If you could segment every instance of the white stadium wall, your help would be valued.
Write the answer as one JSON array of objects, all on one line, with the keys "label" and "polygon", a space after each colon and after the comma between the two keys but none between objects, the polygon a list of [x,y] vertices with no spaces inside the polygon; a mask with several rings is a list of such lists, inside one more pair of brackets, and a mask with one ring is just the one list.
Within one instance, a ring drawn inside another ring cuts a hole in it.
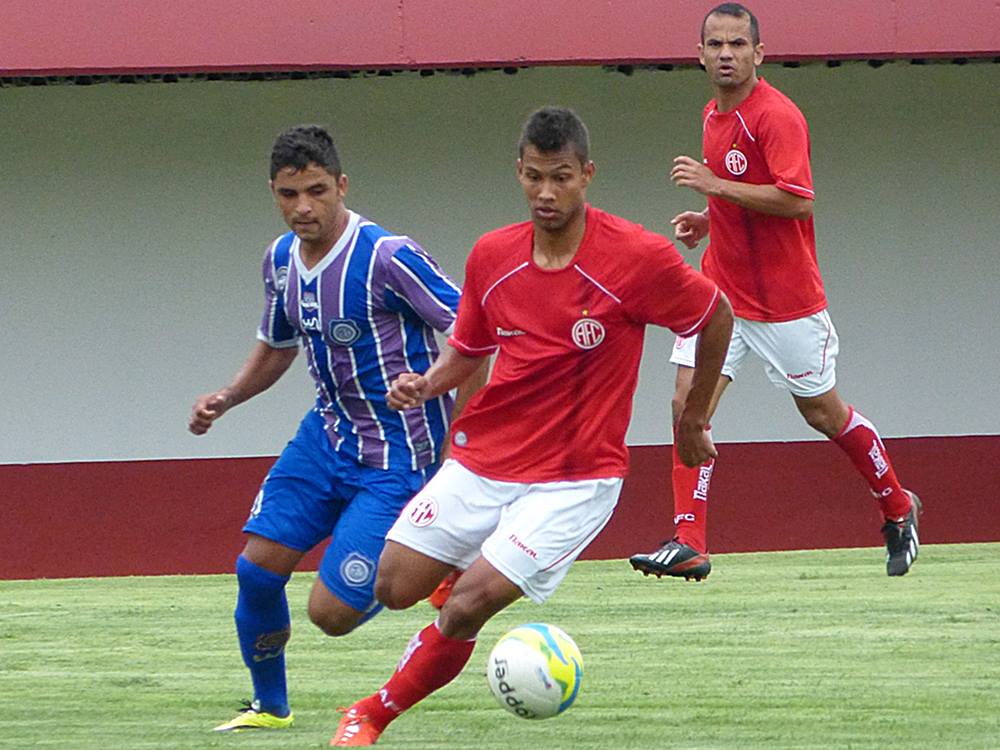
[{"label": "white stadium wall", "polygon": [[[301,361],[275,390],[229,414],[207,437],[196,439],[184,431],[189,405],[197,394],[224,384],[249,351],[260,311],[259,259],[266,243],[283,228],[266,186],[268,149],[273,135],[287,125],[309,120],[333,127],[351,183],[349,205],[393,229],[413,235],[459,280],[466,253],[480,232],[527,216],[514,175],[514,146],[521,121],[537,105],[560,102],[576,109],[589,124],[598,171],[591,202],[663,232],[676,211],[705,205],[699,196],[667,184],[669,158],[699,152],[700,112],[708,90],[698,69],[620,74],[596,68],[538,68],[503,74],[372,77],[252,83],[224,82],[7,88],[0,92],[4,174],[0,219],[3,262],[0,379],[0,463],[265,455],[278,453],[312,398]],[[877,69],[861,63],[763,68],[764,75],[796,99],[811,123],[819,257],[842,347],[838,367],[841,391],[871,415],[886,436],[993,434],[1000,432],[1000,391],[995,387],[999,339],[993,318],[1000,284],[1000,111],[986,93],[1000,91],[1000,64],[915,65],[897,61]],[[759,441],[814,439],[791,405],[752,362],[728,394],[715,425],[719,440]],[[631,444],[667,443],[672,369],[667,362],[672,335],[651,330],[629,440]]]},{"label": "white stadium wall", "polygon": [[[8,551],[0,577],[226,570],[239,545],[239,523],[269,460],[233,458],[277,455],[313,399],[302,361],[271,391],[230,413],[206,437],[194,438],[184,429],[193,397],[228,382],[253,344],[261,303],[259,264],[266,243],[284,229],[267,189],[268,152],[273,135],[291,123],[316,122],[332,126],[351,182],[348,205],[388,227],[415,237],[460,281],[467,251],[480,232],[527,217],[514,173],[515,145],[521,121],[537,106],[553,102],[574,107],[589,125],[597,168],[591,202],[663,232],[675,212],[705,205],[699,196],[667,184],[670,158],[700,152],[700,113],[708,93],[704,73],[694,68],[665,71],[551,67],[471,75],[417,73],[259,82],[63,85],[0,88],[0,138],[4,171],[0,199],[0,416],[0,500],[6,514],[0,545]],[[840,391],[875,421],[889,442],[902,478],[938,494],[925,542],[1000,538],[1000,523],[990,506],[1000,486],[1000,400],[995,312],[1000,284],[1000,107],[1000,64],[914,64],[898,61],[875,68],[863,63],[764,66],[763,75],[795,99],[811,123],[819,257],[841,342]],[[874,514],[861,513],[867,492],[835,450],[821,444],[782,394],[752,361],[729,391],[714,425],[716,440],[732,444],[717,475],[719,500],[713,520],[715,550],[880,544]],[[672,334],[650,331],[629,439],[636,457],[619,512],[591,554],[620,557],[632,544],[658,541],[669,522],[669,414]],[[830,532],[827,516],[799,520],[787,510],[814,487],[850,519]],[[93,525],[89,545],[76,545],[81,507]],[[155,556],[162,566],[150,568],[149,545],[187,539]]]}]

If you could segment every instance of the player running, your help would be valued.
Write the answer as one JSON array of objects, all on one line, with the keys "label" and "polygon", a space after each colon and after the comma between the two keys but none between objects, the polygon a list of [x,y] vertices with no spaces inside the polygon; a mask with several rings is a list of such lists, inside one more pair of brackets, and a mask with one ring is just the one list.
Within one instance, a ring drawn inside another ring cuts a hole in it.
[{"label": "player running", "polygon": [[404,413],[390,410],[384,401],[392,379],[402,372],[429,367],[438,354],[433,331],[451,332],[461,291],[432,258],[408,237],[393,234],[345,207],[348,181],[329,133],[316,126],[296,126],[280,134],[273,145],[270,172],[272,193],[290,231],[270,243],[263,260],[264,312],[253,351],[230,385],[195,401],[188,429],[197,436],[205,433],[226,411],[271,387],[289,367],[302,343],[316,388],[317,402],[266,477],[244,528],[247,543],[235,563],[239,589],[235,617],[240,650],[253,682],[254,698],[238,716],[216,727],[216,731],[287,728],[293,721],[287,694],[284,652],[291,633],[285,587],[296,565],[306,552],[333,534],[309,597],[309,618],[329,636],[345,635],[381,610],[372,592],[385,534],[405,504],[433,473],[448,433],[452,399],[445,391]]},{"label": "player running", "polygon": [[[710,10],[703,23],[699,53],[715,95],[703,112],[703,163],[687,156],[677,156],[670,176],[675,184],[707,196],[708,207],[702,212],[686,211],[673,218],[677,238],[692,249],[708,234],[712,235],[701,268],[729,296],[736,318],[728,353],[710,408],[711,417],[725,389],[751,351],[763,360],[769,380],[788,391],[808,424],[835,442],[867,481],[884,517],[882,531],[887,548],[887,575],[905,575],[918,554],[917,516],[921,509],[919,498],[901,486],[876,427],[837,394],[835,372],[838,338],[830,316],[816,257],[808,125],[795,103],[755,74],[764,57],[755,16],[741,4],[727,3]],[[707,500],[715,459],[696,467],[685,466],[675,450],[672,474],[676,536],[654,552],[630,557],[631,566],[643,573],[701,579],[712,570],[706,544]],[[673,405],[676,419],[689,392],[697,339],[680,336],[670,361],[679,364]]]},{"label": "player running", "polygon": [[479,630],[494,615],[524,595],[541,604],[553,593],[578,555],[607,523],[617,502],[627,464],[626,435],[646,324],[653,323],[687,336],[701,332],[690,394],[677,422],[679,456],[692,467],[716,455],[705,428],[708,405],[731,332],[731,309],[716,285],[685,264],[669,241],[625,220],[586,205],[586,190],[595,172],[583,123],[569,109],[543,108],[529,117],[519,143],[518,177],[529,204],[531,220],[485,234],[469,256],[456,328],[440,358],[427,370],[401,374],[389,392],[388,403],[406,415],[468,377],[491,353],[498,352],[490,382],[474,397],[453,427],[452,458],[409,504],[389,533],[376,580],[377,599],[392,609],[406,608],[425,598],[451,569],[465,569],[435,621],[414,636],[391,678],[379,691],[347,708],[330,745],[370,746],[398,715],[456,677],[471,656]]}]

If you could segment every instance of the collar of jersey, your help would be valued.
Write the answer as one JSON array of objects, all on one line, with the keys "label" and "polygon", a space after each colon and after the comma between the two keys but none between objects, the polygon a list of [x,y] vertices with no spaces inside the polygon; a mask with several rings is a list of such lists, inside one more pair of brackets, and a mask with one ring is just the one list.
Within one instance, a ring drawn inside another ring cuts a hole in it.
[{"label": "collar of jersey", "polygon": [[320,262],[310,269],[306,268],[300,256],[300,239],[296,237],[291,248],[291,255],[294,260],[299,277],[306,282],[311,281],[320,275],[348,246],[353,240],[361,217],[356,213],[349,210],[349,219],[345,229],[336,243],[327,253]]}]

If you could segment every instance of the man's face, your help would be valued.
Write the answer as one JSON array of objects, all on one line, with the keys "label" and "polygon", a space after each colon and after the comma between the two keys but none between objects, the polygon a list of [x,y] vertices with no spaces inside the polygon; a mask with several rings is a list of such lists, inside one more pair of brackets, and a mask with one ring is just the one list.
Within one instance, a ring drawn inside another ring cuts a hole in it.
[{"label": "man's face", "polygon": [[752,41],[750,20],[747,16],[735,17],[730,15],[712,14],[706,19],[703,36],[703,41],[698,47],[700,61],[705,68],[713,85],[720,88],[738,88],[755,76],[756,68],[763,60],[763,45],[758,43],[755,47]]},{"label": "man's face", "polygon": [[518,178],[527,199],[532,219],[536,226],[550,232],[559,232],[582,210],[586,197],[586,189],[592,179],[595,169],[593,162],[582,163],[570,145],[557,152],[541,152],[531,143],[524,147],[517,169]]},{"label": "man's face", "polygon": [[280,170],[272,181],[271,186],[277,204],[287,224],[303,242],[319,244],[329,240],[332,245],[333,236],[341,226],[345,209],[343,201],[347,191],[348,180],[345,174],[338,178],[313,162],[302,169],[297,171],[292,167],[286,167]]}]

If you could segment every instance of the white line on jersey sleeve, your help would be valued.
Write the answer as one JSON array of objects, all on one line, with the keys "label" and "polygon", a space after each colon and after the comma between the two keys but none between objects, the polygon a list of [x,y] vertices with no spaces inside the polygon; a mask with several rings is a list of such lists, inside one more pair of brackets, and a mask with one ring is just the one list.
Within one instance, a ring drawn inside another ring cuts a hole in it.
[{"label": "white line on jersey sleeve", "polygon": [[737,109],[735,112],[746,134],[752,142],[756,143],[756,140],[749,130],[743,118]]},{"label": "white line on jersey sleeve", "polygon": [[807,193],[811,196],[815,196],[814,190],[806,187],[795,184],[782,181],[781,183],[777,185],[780,188],[785,189],[789,192],[796,191],[801,191]]},{"label": "white line on jersey sleeve", "polygon": [[266,336],[258,329],[256,332],[256,339],[275,349],[285,349],[299,346],[299,337],[297,336],[291,340],[283,341],[276,341],[271,339]]},{"label": "white line on jersey sleeve", "polygon": [[497,286],[511,276],[528,266],[529,262],[525,261],[500,278],[490,286],[484,294],[480,303],[483,307],[488,297]]},{"label": "white line on jersey sleeve", "polygon": [[470,356],[486,356],[497,351],[498,345],[493,345],[485,347],[473,347],[466,344],[452,334],[451,339],[455,341],[462,350],[472,353],[475,353]]},{"label": "white line on jersey sleeve", "polygon": [[605,294],[613,299],[617,304],[622,304],[622,301],[615,295],[602,285],[595,279],[582,270],[578,265],[574,264],[574,269],[592,283]]},{"label": "white line on jersey sleeve", "polygon": [[689,337],[698,331],[715,306],[720,292],[717,287],[710,302],[706,309],[698,321],[685,332],[674,332],[679,336],[683,338]]},{"label": "white line on jersey sleeve", "polygon": [[[395,266],[399,268],[421,288],[429,299],[433,300],[438,307],[448,312],[453,318],[455,314],[449,305],[442,302],[439,298],[408,266],[393,255],[391,261]],[[391,286],[387,285],[397,296],[408,300],[407,296]],[[460,293],[460,289],[448,280],[450,285]],[[439,278],[443,278],[439,274]]]}]

